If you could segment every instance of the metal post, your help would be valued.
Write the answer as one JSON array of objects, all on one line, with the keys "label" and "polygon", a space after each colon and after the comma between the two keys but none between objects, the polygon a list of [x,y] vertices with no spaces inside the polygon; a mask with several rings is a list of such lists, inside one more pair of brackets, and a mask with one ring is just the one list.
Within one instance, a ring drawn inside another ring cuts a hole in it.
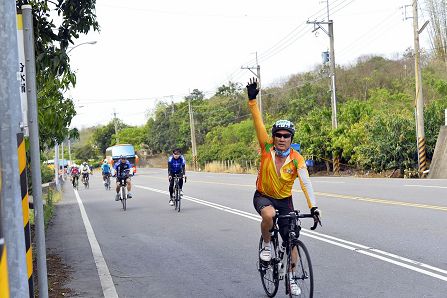
[{"label": "metal post", "polygon": [[65,140],[64,140],[61,145],[61,161],[63,169],[65,165],[64,150],[64,144]]},{"label": "metal post", "polygon": [[60,189],[59,176],[59,144],[57,143],[55,144],[54,153],[54,161],[55,179],[56,188],[59,192]]},{"label": "metal post", "polygon": [[417,127],[418,153],[419,165],[419,172],[421,176],[425,176],[424,172],[426,171],[426,153],[425,142],[424,121],[424,117],[423,113],[424,103],[422,88],[422,78],[420,61],[419,42],[419,36],[420,32],[423,28],[419,31],[418,24],[418,15],[417,0],[413,0],[413,21],[414,39],[415,61],[415,78],[416,96],[416,100],[415,107],[416,105]]},{"label": "metal post", "polygon": [[20,131],[21,114],[19,86],[17,75],[19,68],[16,13],[15,0],[0,1],[0,141],[0,161],[2,210],[0,218],[2,227],[4,232],[5,244],[8,249],[8,255],[7,260],[10,291],[11,297],[29,297],[25,245],[25,238],[23,232],[23,221],[22,206],[17,147],[17,135]]}]

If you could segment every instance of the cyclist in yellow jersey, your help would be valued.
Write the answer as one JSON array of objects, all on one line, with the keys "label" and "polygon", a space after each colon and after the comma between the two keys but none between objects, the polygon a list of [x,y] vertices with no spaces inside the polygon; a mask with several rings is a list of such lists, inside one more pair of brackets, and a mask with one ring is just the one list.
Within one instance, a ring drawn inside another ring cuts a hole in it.
[{"label": "cyclist in yellow jersey", "polygon": [[[261,260],[268,262],[271,258],[270,231],[273,226],[273,222],[277,209],[281,215],[286,214],[294,210],[292,198],[292,189],[295,179],[299,179],[300,185],[312,214],[316,217],[320,217],[320,212],[317,206],[312,186],[309,177],[304,158],[296,151],[291,146],[295,131],[293,123],[287,120],[280,120],[276,121],[272,128],[272,136],[270,137],[267,133],[257,105],[256,98],[258,92],[256,79],[251,79],[246,87],[249,99],[248,103],[252,116],[258,140],[261,147],[261,161],[256,184],[256,191],[253,199],[253,203],[256,210],[262,217],[261,228],[263,243],[260,253]],[[283,240],[287,242],[288,232],[287,219],[278,221],[280,233]],[[300,290],[295,281],[291,280],[291,290],[294,295],[299,295]],[[297,258],[297,251],[293,252],[295,262]]]}]

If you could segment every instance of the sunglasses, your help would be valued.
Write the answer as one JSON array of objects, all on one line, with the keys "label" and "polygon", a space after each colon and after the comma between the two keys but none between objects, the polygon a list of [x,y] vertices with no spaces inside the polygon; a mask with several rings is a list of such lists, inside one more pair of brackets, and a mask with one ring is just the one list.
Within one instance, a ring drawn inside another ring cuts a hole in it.
[{"label": "sunglasses", "polygon": [[292,134],[288,133],[287,134],[275,133],[274,136],[279,139],[282,138],[286,139],[291,138]]}]

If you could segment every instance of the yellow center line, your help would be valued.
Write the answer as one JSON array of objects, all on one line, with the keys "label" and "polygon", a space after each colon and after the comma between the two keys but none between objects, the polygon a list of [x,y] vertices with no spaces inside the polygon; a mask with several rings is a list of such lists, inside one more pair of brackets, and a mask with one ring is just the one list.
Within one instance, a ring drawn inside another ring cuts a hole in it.
[{"label": "yellow center line", "polygon": [[[317,196],[331,197],[335,198],[351,200],[382,204],[402,206],[419,208],[437,210],[443,211],[447,211],[447,206],[440,206],[424,204],[414,203],[409,202],[388,200],[384,199],[372,198],[357,196],[345,195],[333,193],[317,192],[313,192]],[[190,182],[206,184],[214,184],[232,186],[237,186],[255,188],[255,184],[243,184],[229,183],[209,181],[194,180]],[[143,176],[151,176],[151,178],[155,178],[163,180],[168,179],[155,176],[147,175]],[[302,191],[294,189],[291,191],[298,193],[302,193]]]},{"label": "yellow center line", "polygon": [[[382,199],[364,197],[356,196],[345,195],[330,193],[319,192],[315,192],[315,195],[327,197],[332,197],[342,199],[354,200],[359,201],[376,203],[383,204],[403,206],[419,208],[436,210],[447,211],[447,206],[440,206],[424,204],[414,203],[401,201],[397,201]],[[299,193],[303,191],[297,190],[292,190]]]}]

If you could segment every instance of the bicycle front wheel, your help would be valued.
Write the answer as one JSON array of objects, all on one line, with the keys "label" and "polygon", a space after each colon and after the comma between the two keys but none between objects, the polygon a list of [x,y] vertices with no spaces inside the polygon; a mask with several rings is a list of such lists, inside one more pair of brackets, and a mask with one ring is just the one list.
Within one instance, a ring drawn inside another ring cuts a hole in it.
[{"label": "bicycle front wheel", "polygon": [[178,190],[175,186],[174,191],[174,207],[176,211],[178,207]]},{"label": "bicycle front wheel", "polygon": [[[298,255],[296,261],[289,252],[287,266],[287,274],[286,278],[287,292],[289,293],[289,297],[307,297],[312,298],[314,285],[313,278],[313,273],[311,261],[309,253],[304,243],[297,239],[297,243],[291,246],[291,252],[297,251]],[[293,295],[290,290],[290,280],[293,280],[299,287],[301,291],[301,294],[297,296]]]},{"label": "bicycle front wheel", "polygon": [[268,262],[262,261],[259,256],[259,252],[262,247],[263,238],[261,236],[259,244],[258,255],[259,260],[258,261],[258,271],[260,272],[261,280],[264,290],[268,297],[274,297],[278,290],[279,283],[279,279],[278,264],[275,258],[276,254],[272,252],[272,259]]},{"label": "bicycle front wheel", "polygon": [[181,204],[181,200],[180,191],[178,191],[177,194],[177,199],[176,197],[177,203],[177,211],[180,212]]},{"label": "bicycle front wheel", "polygon": [[121,192],[121,199],[124,212],[125,211],[126,211],[127,204],[126,200],[127,202],[127,195],[125,187],[122,187]]}]

